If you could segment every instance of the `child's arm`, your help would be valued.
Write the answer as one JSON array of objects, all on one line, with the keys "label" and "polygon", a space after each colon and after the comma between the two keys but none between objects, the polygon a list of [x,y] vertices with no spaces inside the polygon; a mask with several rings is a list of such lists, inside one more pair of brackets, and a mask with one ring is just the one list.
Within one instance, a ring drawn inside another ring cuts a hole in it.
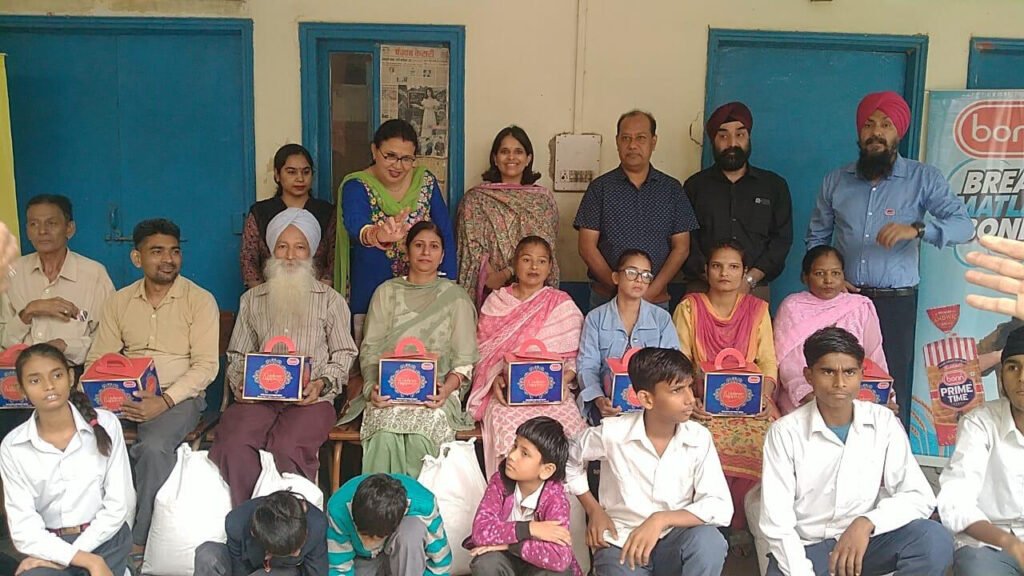
[{"label": "child's arm", "polygon": [[6,512],[12,540],[16,549],[22,554],[66,566],[70,565],[79,549],[47,531],[42,518],[33,506],[37,496],[30,479],[20,467],[27,462],[18,460],[5,444],[0,451],[0,475],[3,485]]},{"label": "child's arm", "polygon": [[427,532],[424,542],[424,552],[426,559],[426,565],[423,576],[433,576],[441,574],[447,575],[451,573],[452,553],[442,519],[435,500],[430,516],[424,519],[427,524]]},{"label": "child's arm", "polygon": [[335,522],[333,517],[328,514],[328,523],[326,543],[327,547],[327,556],[330,576],[355,576],[355,567],[354,562],[356,555],[350,537],[339,529]]},{"label": "child's arm", "polygon": [[[570,545],[560,544],[532,538],[528,538],[515,544],[510,544],[508,551],[534,566],[553,572],[563,572],[567,570],[573,561],[573,552]],[[570,527],[570,506],[561,484],[550,482],[541,488],[551,492],[547,495],[545,505],[538,508],[535,518],[537,522],[557,521],[568,531]],[[530,523],[522,523],[527,525],[527,532]]]},{"label": "child's arm", "polygon": [[[708,436],[705,454],[696,467],[694,482],[694,492],[692,503],[677,513],[685,513],[675,517],[670,517],[670,527],[691,525],[687,515],[691,515],[698,520],[697,524],[706,524],[716,526],[728,526],[734,513],[730,490],[726,481],[717,451],[708,431],[701,427],[701,432]],[[678,525],[675,521],[683,522]]]},{"label": "child's arm", "polygon": [[759,527],[769,544],[769,551],[773,554],[784,573],[799,576],[814,575],[813,566],[807,557],[799,535],[796,530],[797,522],[794,506],[796,499],[796,474],[794,458],[784,432],[777,426],[773,425],[768,431],[763,452],[762,501]]},{"label": "child's arm", "polygon": [[111,448],[106,467],[103,489],[104,496],[102,506],[88,527],[78,537],[73,543],[76,548],[83,551],[91,552],[115,536],[125,523],[135,515],[136,495],[133,486],[131,471],[121,426],[117,419],[108,413],[100,411],[97,416],[99,423],[107,432],[111,438]]},{"label": "child's arm", "polygon": [[311,529],[307,535],[307,539],[315,542],[313,549],[304,557],[300,576],[328,576],[328,563],[326,517],[314,508],[306,518],[323,517],[318,523],[307,523]]},{"label": "child's arm", "polygon": [[879,418],[887,425],[880,429],[879,437],[888,439],[883,472],[883,485],[890,496],[880,499],[874,510],[862,515],[875,525],[873,535],[879,535],[891,532],[908,524],[914,520],[929,518],[936,506],[936,499],[927,480],[924,476],[911,451],[909,440],[902,426],[893,413],[887,410]]},{"label": "child's arm", "polygon": [[479,505],[473,521],[471,537],[471,541],[474,547],[516,543],[525,538],[529,537],[528,526],[524,531],[518,524],[529,524],[509,521],[501,515],[504,501],[507,496],[504,491],[500,472],[494,472],[486,488],[485,493]]}]

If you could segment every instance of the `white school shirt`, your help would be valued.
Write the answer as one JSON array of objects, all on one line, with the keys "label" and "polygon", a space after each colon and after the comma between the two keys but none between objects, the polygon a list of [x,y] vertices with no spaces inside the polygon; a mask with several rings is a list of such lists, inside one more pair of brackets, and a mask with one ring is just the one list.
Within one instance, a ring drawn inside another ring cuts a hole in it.
[{"label": "white school shirt", "polygon": [[986,520],[1024,540],[1024,436],[1016,427],[1008,400],[998,399],[984,404],[968,413],[959,423],[955,452],[941,475],[938,507],[943,524],[956,535],[957,546],[988,546],[962,532],[973,523]]},{"label": "white school shirt", "polygon": [[[73,405],[72,411],[77,431],[63,452],[40,438],[34,416],[7,435],[0,446],[0,473],[2,477],[6,510],[13,542],[17,550],[24,554],[67,566],[78,551],[91,552],[110,539],[134,516],[136,497],[120,422],[109,411],[97,410],[97,419],[112,439],[110,457],[104,457],[98,450],[94,431]],[[79,526],[87,523],[91,525],[70,544],[47,530]]]},{"label": "white school shirt", "polygon": [[539,503],[539,497],[544,487],[544,483],[530,495],[524,498],[519,486],[517,482],[515,487],[513,496],[514,498],[513,505],[507,521],[512,522],[533,521],[535,516],[536,509]]},{"label": "white school shirt", "polygon": [[911,452],[908,437],[889,407],[854,400],[854,416],[845,445],[825,424],[814,400],[770,425],[764,448],[760,528],[783,572],[791,576],[815,575],[803,547],[829,539],[838,539],[857,517],[864,516],[875,525],[874,536],[899,529],[914,520],[929,518],[935,506],[935,497]]},{"label": "white school shirt", "polygon": [[585,465],[590,461],[601,461],[600,502],[614,523],[618,538],[605,537],[609,543],[622,548],[630,533],[656,512],[687,510],[708,525],[724,526],[729,523],[733,514],[732,500],[710,432],[703,426],[692,421],[679,424],[663,455],[659,457],[646,432],[642,411],[603,419],[601,425],[585,429],[572,441],[567,469],[567,486],[574,495],[580,496],[589,490]]}]

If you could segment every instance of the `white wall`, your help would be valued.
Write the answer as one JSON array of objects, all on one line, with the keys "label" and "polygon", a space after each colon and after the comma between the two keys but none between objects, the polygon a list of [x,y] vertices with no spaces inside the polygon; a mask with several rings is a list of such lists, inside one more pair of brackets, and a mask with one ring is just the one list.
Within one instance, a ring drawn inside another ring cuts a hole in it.
[{"label": "white wall", "polygon": [[[584,0],[580,11],[575,0],[86,0],[4,0],[0,10],[7,14],[36,14],[113,16],[240,17],[254,20],[255,125],[258,197],[272,193],[271,156],[282,143],[301,140],[301,120],[298,22],[329,22],[450,24],[466,26],[466,184],[473,185],[487,164],[487,153],[495,131],[512,122],[525,127],[537,148],[535,164],[547,177],[548,141],[557,133],[573,130],[603,133],[602,168],[611,168],[617,163],[613,139],[615,118],[623,111],[637,107],[654,112],[659,122],[659,144],[653,160],[659,168],[682,179],[699,168],[700,148],[689,137],[691,126],[699,138],[703,112],[707,33],[708,27],[883,34],[928,34],[929,46],[926,89],[957,89],[965,86],[969,41],[972,36],[1021,37],[1020,22],[1024,22],[1024,2],[1011,0],[764,0]],[[583,280],[585,269],[577,256],[571,223],[580,194],[558,194],[563,226],[559,246],[564,280]],[[581,94],[577,95],[577,44],[584,46]],[[584,40],[577,43],[577,14],[583,14]]]}]

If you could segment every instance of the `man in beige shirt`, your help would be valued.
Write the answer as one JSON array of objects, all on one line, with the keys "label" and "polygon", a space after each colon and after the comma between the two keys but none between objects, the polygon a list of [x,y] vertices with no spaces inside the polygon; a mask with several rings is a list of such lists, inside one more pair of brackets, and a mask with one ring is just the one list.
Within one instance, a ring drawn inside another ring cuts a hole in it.
[{"label": "man in beige shirt", "polygon": [[[73,365],[80,366],[84,363],[100,318],[105,301],[114,291],[114,287],[103,265],[69,250],[68,243],[76,231],[71,202],[66,196],[43,194],[29,199],[26,212],[26,234],[36,252],[21,257],[13,262],[9,288],[0,308],[0,324],[4,325],[0,347],[5,348],[18,344],[49,343],[61,350]],[[0,437],[28,418],[32,410],[5,410],[0,413]]]},{"label": "man in beige shirt", "polygon": [[[250,498],[261,470],[259,449],[272,453],[279,471],[301,474],[314,481],[319,465],[318,454],[337,418],[332,401],[345,386],[357,349],[350,333],[350,311],[343,297],[333,289],[316,280],[312,256],[319,243],[321,231],[317,220],[310,212],[299,208],[289,208],[275,216],[267,226],[266,240],[272,254],[264,269],[267,282],[250,289],[242,297],[237,321],[228,347],[226,377],[236,400],[223,414],[210,455],[230,487],[233,505],[237,506]],[[245,357],[247,353],[261,351],[267,341],[277,336],[285,336],[293,340],[297,352],[312,357],[310,381],[305,385],[300,402],[252,401],[243,399]]]},{"label": "man in beige shirt", "polygon": [[149,357],[154,360],[163,395],[157,396],[145,391],[136,392],[137,401],[124,404],[125,419],[138,423],[138,437],[130,452],[134,465],[137,496],[137,508],[133,534],[135,553],[143,552],[148,535],[156,492],[169,476],[175,463],[175,450],[197,423],[206,404],[202,394],[218,373],[219,311],[213,295],[179,274],[182,261],[179,227],[169,220],[156,219],[140,222],[133,231],[132,263],[143,271],[144,278],[120,290],[108,299],[87,362],[90,364],[105,353],[120,353],[130,357]]}]

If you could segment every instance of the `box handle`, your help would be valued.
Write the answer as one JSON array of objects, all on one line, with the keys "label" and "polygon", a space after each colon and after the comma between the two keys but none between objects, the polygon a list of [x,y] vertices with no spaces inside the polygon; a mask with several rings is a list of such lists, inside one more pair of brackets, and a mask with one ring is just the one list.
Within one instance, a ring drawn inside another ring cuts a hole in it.
[{"label": "box handle", "polygon": [[427,353],[424,345],[422,341],[414,337],[406,337],[397,342],[394,352],[395,356],[409,356],[404,351],[409,347],[414,347],[414,354],[422,357],[426,357]]},{"label": "box handle", "polygon": [[103,355],[96,361],[94,366],[96,371],[105,374],[124,377],[129,377],[134,375],[134,369],[130,359],[120,354],[114,353],[108,353]]},{"label": "box handle", "polygon": [[538,352],[543,355],[547,355],[549,352],[543,342],[538,339],[528,339],[520,344],[517,351],[517,355],[522,356],[526,356],[530,348],[534,348]]},{"label": "box handle", "polygon": [[[731,368],[745,368],[747,364],[746,359],[740,351],[734,348],[725,348],[718,353],[714,360],[715,368],[719,370]],[[730,359],[734,360],[736,362],[731,366],[727,366],[726,361]]]},{"label": "box handle", "polygon": [[6,349],[0,356],[0,365],[9,366],[14,366],[20,353],[29,347],[27,344],[21,343],[12,346]]},{"label": "box handle", "polygon": [[291,338],[281,335],[283,336],[277,336],[270,339],[265,343],[263,351],[265,353],[272,353],[277,344],[283,344],[286,348],[286,352],[289,354],[296,354],[296,346]]}]

